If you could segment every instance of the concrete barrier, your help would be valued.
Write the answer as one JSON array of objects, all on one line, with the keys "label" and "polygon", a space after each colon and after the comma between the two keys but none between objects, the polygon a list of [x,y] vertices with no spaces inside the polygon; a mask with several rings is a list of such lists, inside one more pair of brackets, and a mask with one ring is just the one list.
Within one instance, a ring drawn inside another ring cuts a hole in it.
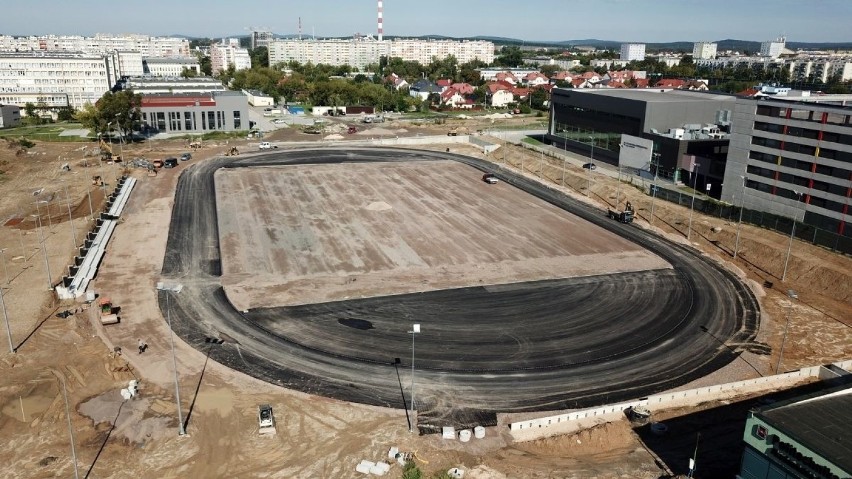
[{"label": "concrete barrier", "polygon": [[[691,406],[708,401],[733,398],[745,394],[774,390],[793,386],[808,378],[815,378],[820,380],[838,377],[836,373],[823,366],[813,366],[781,374],[686,390],[663,393],[631,401],[575,411],[568,413],[509,423],[510,432],[516,441],[527,441],[555,435],[569,433],[595,424],[617,420],[623,417],[627,409],[637,406],[643,406],[652,410],[657,409]],[[833,363],[835,367],[848,371],[852,366],[852,359],[838,363]]]}]

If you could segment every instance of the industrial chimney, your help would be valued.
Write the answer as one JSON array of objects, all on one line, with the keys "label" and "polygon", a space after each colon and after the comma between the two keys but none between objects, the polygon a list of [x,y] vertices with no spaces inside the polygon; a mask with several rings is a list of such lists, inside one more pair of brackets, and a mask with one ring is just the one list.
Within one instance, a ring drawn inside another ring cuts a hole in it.
[{"label": "industrial chimney", "polygon": [[378,41],[383,41],[383,0],[378,0]]}]

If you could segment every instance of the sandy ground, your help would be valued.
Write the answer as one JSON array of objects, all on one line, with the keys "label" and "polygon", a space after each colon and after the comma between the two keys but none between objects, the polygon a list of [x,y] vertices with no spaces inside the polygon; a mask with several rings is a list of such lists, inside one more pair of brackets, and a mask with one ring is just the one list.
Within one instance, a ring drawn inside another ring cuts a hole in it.
[{"label": "sandy ground", "polygon": [[[0,452],[5,477],[68,477],[73,474],[62,384],[66,385],[80,476],[103,477],[356,477],[353,466],[363,459],[380,460],[392,444],[417,453],[418,464],[430,474],[455,466],[465,466],[469,478],[530,477],[659,477],[662,472],[635,433],[622,422],[574,435],[512,446],[500,427],[488,430],[487,440],[465,444],[409,435],[403,412],[353,405],[286,391],[228,371],[215,362],[215,344],[206,354],[176,342],[184,418],[189,412],[188,437],[178,437],[167,328],[156,306],[154,288],[161,265],[174,183],[182,167],[152,179],[143,175],[110,247],[94,289],[113,297],[123,312],[124,322],[104,328],[93,321],[93,310],[81,311],[66,320],[54,317],[58,310],[82,308],[81,304],[56,302],[49,295],[38,230],[2,227],[0,236],[9,282],[3,291],[17,353],[0,356],[0,432],[5,440]],[[755,227],[743,226],[741,257],[731,263],[734,226],[727,221],[696,215],[694,245],[743,275],[759,294],[763,313],[759,340],[773,347],[770,355],[751,354],[713,375],[713,381],[722,382],[774,371],[785,321],[789,314],[789,330],[781,370],[852,357],[852,259],[796,241],[786,284],[779,281],[787,238]],[[80,166],[85,158],[79,144],[39,144],[23,157],[0,144],[0,213],[5,220],[36,214],[33,192],[42,188],[55,194],[50,217],[42,230],[54,278],[70,260],[74,241],[67,217],[60,214],[64,189],[57,178],[69,178],[69,195],[77,236],[87,227],[89,179],[101,166]],[[655,229],[674,238],[684,238],[687,209],[657,201]],[[261,439],[256,433],[256,406],[261,403],[273,404],[279,423],[278,435]],[[183,152],[182,141],[126,147],[125,155],[144,154],[150,158]],[[608,178],[593,178],[593,201],[614,203],[615,181]],[[519,167],[522,159],[530,176],[539,176],[537,157],[517,148],[507,148],[509,161]],[[586,179],[583,170],[568,168],[567,191],[582,198]],[[122,403],[118,390],[135,377],[142,381],[139,398]],[[623,188],[641,215],[647,215],[649,200],[634,189]],[[207,145],[194,161],[224,152],[226,144]],[[562,164],[546,166],[543,176],[560,183]],[[144,337],[152,348],[141,356],[134,349],[137,338]],[[452,151],[477,155],[477,149],[453,144]],[[789,305],[785,290],[796,288],[799,300]],[[71,164],[71,172],[59,174],[60,157]],[[123,346],[124,355],[112,357],[114,346]],[[398,466],[387,477],[400,478]],[[764,280],[775,284],[763,289]]]},{"label": "sandy ground", "polygon": [[487,284],[494,284],[668,268],[668,263],[632,243],[505,184],[490,185],[480,180],[478,170],[450,161],[426,162],[314,165],[219,170],[215,175],[220,237],[223,248],[224,283],[230,299],[239,310]]}]

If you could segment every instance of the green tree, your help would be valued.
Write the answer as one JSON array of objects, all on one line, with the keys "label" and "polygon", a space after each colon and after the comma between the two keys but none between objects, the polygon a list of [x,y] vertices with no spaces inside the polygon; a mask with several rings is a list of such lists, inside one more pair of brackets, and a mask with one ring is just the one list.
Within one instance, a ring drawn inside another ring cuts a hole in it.
[{"label": "green tree", "polygon": [[557,65],[553,65],[547,64],[540,67],[540,72],[549,78],[552,78],[556,73],[560,71],[560,67]]},{"label": "green tree", "polygon": [[25,123],[29,125],[38,125],[42,123],[42,119],[38,112],[38,107],[34,103],[28,102],[24,105],[24,109],[26,116]]},{"label": "green tree", "polygon": [[94,130],[97,134],[104,135],[110,129],[114,127],[126,135],[139,128],[141,119],[141,95],[133,93],[130,89],[117,92],[107,92],[99,99],[95,105],[87,104],[76,114],[76,118],[84,127]]},{"label": "green tree", "polygon": [[193,68],[184,67],[181,72],[180,76],[183,78],[192,78],[197,77],[197,71]]},{"label": "green tree", "polygon": [[57,110],[57,119],[60,121],[73,121],[74,119],[75,111],[73,107],[67,106],[66,107],[62,107]]},{"label": "green tree", "polygon": [[523,56],[520,47],[514,46],[506,46],[502,47],[498,56],[495,60],[495,65],[505,67],[517,67],[523,65]]},{"label": "green tree", "polygon": [[199,54],[199,61],[200,69],[202,74],[208,76],[212,76],[212,62],[209,56],[206,56]]},{"label": "green tree", "polygon": [[256,67],[269,68],[269,63],[268,48],[264,46],[260,46],[250,51],[251,63],[253,68]]},{"label": "green tree", "polygon": [[547,110],[548,108],[544,103],[549,100],[549,95],[547,91],[541,88],[536,88],[530,92],[530,101],[532,109],[541,110]]}]

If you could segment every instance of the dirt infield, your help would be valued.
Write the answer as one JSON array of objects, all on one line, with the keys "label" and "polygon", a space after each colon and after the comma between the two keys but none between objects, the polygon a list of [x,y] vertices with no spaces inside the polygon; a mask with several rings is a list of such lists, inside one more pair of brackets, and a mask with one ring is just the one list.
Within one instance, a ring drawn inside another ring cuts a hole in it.
[{"label": "dirt infield", "polygon": [[224,282],[231,300],[241,309],[305,303],[479,285],[571,277],[665,268],[669,264],[634,244],[502,182],[492,186],[481,181],[478,170],[452,161],[426,161],[422,162],[315,165],[229,169],[215,173],[220,240],[222,245]]}]

